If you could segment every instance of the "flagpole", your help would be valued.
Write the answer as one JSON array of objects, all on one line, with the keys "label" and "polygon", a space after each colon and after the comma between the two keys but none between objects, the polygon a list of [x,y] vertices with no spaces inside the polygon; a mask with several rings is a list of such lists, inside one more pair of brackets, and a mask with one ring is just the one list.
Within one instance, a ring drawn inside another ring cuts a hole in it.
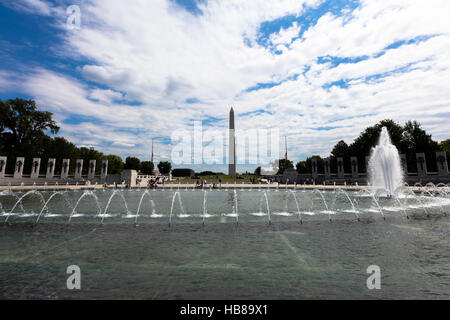
[{"label": "flagpole", "polygon": [[287,151],[287,136],[285,136],[285,160],[289,159],[288,158]]},{"label": "flagpole", "polygon": [[154,144],[154,140],[152,137],[152,148],[151,161],[153,164],[154,160],[154,152],[153,148]]}]

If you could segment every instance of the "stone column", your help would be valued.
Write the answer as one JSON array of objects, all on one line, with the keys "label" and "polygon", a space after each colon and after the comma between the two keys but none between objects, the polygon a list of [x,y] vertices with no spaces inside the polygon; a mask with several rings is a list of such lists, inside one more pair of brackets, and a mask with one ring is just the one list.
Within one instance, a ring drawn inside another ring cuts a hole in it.
[{"label": "stone column", "polygon": [[359,174],[358,161],[357,157],[351,157],[351,165],[352,177],[353,179],[357,179],[359,178]]},{"label": "stone column", "polygon": [[423,153],[416,153],[416,157],[417,169],[418,176],[423,176],[427,175],[427,171],[425,154]]},{"label": "stone column", "polygon": [[365,160],[366,172],[368,178],[369,172],[369,166],[370,156],[365,156]]},{"label": "stone column", "polygon": [[101,175],[101,179],[104,180],[106,179],[108,171],[108,160],[102,160]]},{"label": "stone column", "polygon": [[329,158],[325,158],[324,161],[324,175],[326,180],[327,180],[331,179],[331,175],[330,160]]},{"label": "stone column", "polygon": [[7,159],[8,158],[4,156],[0,156],[0,178],[4,178],[6,167]]},{"label": "stone column", "polygon": [[446,176],[449,174],[448,169],[448,164],[446,156],[446,152],[436,152],[436,156],[438,172],[439,176]]},{"label": "stone column", "polygon": [[404,174],[407,175],[408,173],[407,159],[405,154],[400,154],[400,159]]},{"label": "stone column", "polygon": [[314,180],[317,180],[318,175],[318,171],[317,160],[316,158],[312,158],[311,161],[312,172],[312,176]]},{"label": "stone column", "polygon": [[69,173],[69,171],[70,159],[63,159],[61,171],[61,179],[68,179]]},{"label": "stone column", "polygon": [[83,162],[83,160],[81,159],[77,159],[76,163],[75,172],[75,179],[82,179]]},{"label": "stone column", "polygon": [[96,161],[97,160],[90,160],[88,174],[88,180],[94,179],[95,175]]},{"label": "stone column", "polygon": [[53,179],[54,175],[56,160],[57,159],[52,158],[48,159],[48,160],[46,176],[46,179]]},{"label": "stone column", "polygon": [[33,179],[38,179],[39,177],[40,167],[41,163],[41,159],[39,158],[33,158],[33,160],[32,165],[30,178]]},{"label": "stone column", "polygon": [[17,157],[16,159],[14,175],[14,179],[21,179],[22,177],[24,164],[25,162],[25,158],[23,157]]},{"label": "stone column", "polygon": [[124,179],[126,184],[130,184],[131,187],[136,186],[137,172],[136,170],[123,170],[121,174],[121,177],[123,181]]},{"label": "stone column", "polygon": [[339,179],[343,179],[345,178],[344,171],[344,161],[342,157],[338,157],[337,160],[337,167],[338,177]]}]

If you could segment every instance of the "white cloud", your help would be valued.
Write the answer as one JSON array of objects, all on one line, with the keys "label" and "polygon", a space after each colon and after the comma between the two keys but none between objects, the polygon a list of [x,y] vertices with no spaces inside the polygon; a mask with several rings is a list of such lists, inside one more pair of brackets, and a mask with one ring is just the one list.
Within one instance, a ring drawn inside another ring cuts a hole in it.
[{"label": "white cloud", "polygon": [[[211,117],[226,118],[232,104],[238,114],[263,109],[272,113],[259,113],[237,123],[241,128],[264,127],[278,127],[289,136],[290,154],[293,159],[306,154],[327,154],[338,140],[345,139],[349,142],[367,126],[385,118],[392,118],[398,121],[417,119],[438,139],[448,138],[447,126],[450,101],[450,93],[446,87],[450,80],[450,24],[446,15],[450,10],[450,2],[445,0],[403,0],[363,1],[360,7],[342,18],[327,13],[299,39],[295,39],[301,29],[301,24],[297,23],[270,36],[271,43],[283,50],[278,56],[256,42],[261,23],[290,15],[301,16],[305,9],[322,1],[279,0],[265,1],[211,0],[199,6],[203,14],[193,15],[167,1],[106,1],[94,0],[81,6],[83,18],[81,29],[66,33],[65,49],[68,55],[84,58],[91,62],[79,66],[82,77],[77,79],[43,69],[34,70],[20,85],[24,91],[35,96],[42,106],[54,111],[61,120],[75,114],[94,117],[99,121],[93,128],[84,123],[64,126],[62,130],[80,143],[91,135],[99,144],[109,142],[109,149],[120,153],[137,152],[154,136],[169,137],[174,130],[189,128],[192,119]],[[367,60],[354,63],[344,63],[334,67],[330,64],[317,64],[317,58],[322,56],[347,57],[369,56]],[[425,35],[437,35],[428,40],[391,49],[381,56],[375,56],[396,41],[413,39]],[[349,88],[322,88],[323,84],[353,78]],[[285,81],[274,88],[245,92],[247,88],[274,81]],[[382,78],[366,83],[365,78],[384,73]],[[97,82],[102,89],[94,88],[85,84],[85,80]],[[124,105],[123,100],[140,102],[137,106]],[[338,127],[317,132],[316,127]],[[168,157],[170,146],[161,146]],[[189,104],[184,101],[194,98],[199,101]],[[297,74],[296,80],[285,80]]]},{"label": "white cloud", "polygon": [[122,100],[125,96],[121,93],[116,91],[111,90],[93,89],[89,94],[89,98],[103,102],[111,104],[113,102],[118,100]]},{"label": "white cloud", "polygon": [[289,45],[292,41],[294,38],[298,37],[299,34],[301,29],[301,25],[300,27],[297,22],[293,22],[295,23],[290,27],[286,29],[282,28],[278,33],[275,33],[270,36],[270,42],[274,45]]},{"label": "white cloud", "polygon": [[61,11],[54,7],[52,4],[45,0],[14,0],[16,1],[0,0],[3,4],[16,10],[22,11],[31,14],[36,14],[45,16],[49,16],[58,12],[60,13]]},{"label": "white cloud", "polygon": [[8,92],[8,91],[13,89],[13,88],[17,87],[16,76],[14,73],[4,70],[0,70],[0,92]]}]

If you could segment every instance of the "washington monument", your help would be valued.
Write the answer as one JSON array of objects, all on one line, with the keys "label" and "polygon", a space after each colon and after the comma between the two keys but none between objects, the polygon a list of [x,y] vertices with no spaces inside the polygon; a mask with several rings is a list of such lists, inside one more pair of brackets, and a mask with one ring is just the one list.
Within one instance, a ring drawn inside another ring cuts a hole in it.
[{"label": "washington monument", "polygon": [[229,170],[228,174],[231,175],[236,175],[236,160],[235,139],[235,134],[234,115],[234,111],[232,107],[230,111],[229,122]]}]

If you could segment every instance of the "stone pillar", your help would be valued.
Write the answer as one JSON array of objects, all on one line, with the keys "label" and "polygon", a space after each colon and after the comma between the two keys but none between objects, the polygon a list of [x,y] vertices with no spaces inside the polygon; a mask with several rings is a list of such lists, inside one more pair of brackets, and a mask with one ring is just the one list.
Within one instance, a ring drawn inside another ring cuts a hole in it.
[{"label": "stone pillar", "polygon": [[94,179],[95,175],[96,161],[97,160],[90,160],[88,174],[88,180]]},{"label": "stone pillar", "polygon": [[342,157],[338,157],[337,160],[337,167],[338,177],[339,179],[343,179],[345,178],[344,171],[344,161]]},{"label": "stone pillar", "polygon": [[357,179],[359,178],[359,174],[358,161],[357,157],[351,157],[351,167],[352,177],[353,179]]},{"label": "stone pillar", "polygon": [[52,158],[48,159],[48,160],[46,176],[46,179],[53,179],[54,175],[56,160],[57,159]]},{"label": "stone pillar", "polygon": [[423,153],[416,153],[416,157],[417,169],[418,176],[423,176],[427,175],[426,161],[425,154]]},{"label": "stone pillar", "polygon": [[312,172],[312,176],[314,180],[317,180],[318,174],[318,169],[317,160],[316,158],[312,158],[311,161]]},{"label": "stone pillar", "polygon": [[447,176],[449,172],[448,171],[448,164],[446,156],[446,152],[436,152],[436,158],[437,162],[438,174],[441,176]]},{"label": "stone pillar", "polygon": [[21,179],[22,177],[24,164],[25,162],[25,158],[23,157],[17,157],[16,159],[14,175],[14,179]]},{"label": "stone pillar", "polygon": [[370,156],[365,156],[365,160],[366,172],[368,178],[369,172],[369,166]]},{"label": "stone pillar", "polygon": [[39,177],[40,170],[41,160],[40,158],[33,158],[33,160],[32,165],[30,178],[33,179],[38,179]]},{"label": "stone pillar", "polygon": [[329,158],[325,158],[324,161],[324,172],[325,180],[327,180],[331,179],[331,175],[330,160]]},{"label": "stone pillar", "polygon": [[102,160],[101,175],[101,179],[104,180],[106,179],[108,171],[108,160]]},{"label": "stone pillar", "polygon": [[68,179],[69,173],[69,171],[70,159],[63,159],[61,171],[61,179]]},{"label": "stone pillar", "polygon": [[[130,184],[131,187],[136,186],[137,172],[136,170],[123,170],[121,174],[121,177],[123,181],[124,179],[126,184]],[[286,169],[285,171],[287,171]]]},{"label": "stone pillar", "polygon": [[77,159],[76,163],[75,172],[75,179],[82,179],[83,162],[83,160],[81,159]]},{"label": "stone pillar", "polygon": [[0,156],[0,178],[4,178],[6,167],[7,159],[8,158],[4,156]]},{"label": "stone pillar", "polygon": [[407,159],[405,154],[400,154],[400,158],[401,164],[403,171],[403,172],[406,176],[408,173]]}]

